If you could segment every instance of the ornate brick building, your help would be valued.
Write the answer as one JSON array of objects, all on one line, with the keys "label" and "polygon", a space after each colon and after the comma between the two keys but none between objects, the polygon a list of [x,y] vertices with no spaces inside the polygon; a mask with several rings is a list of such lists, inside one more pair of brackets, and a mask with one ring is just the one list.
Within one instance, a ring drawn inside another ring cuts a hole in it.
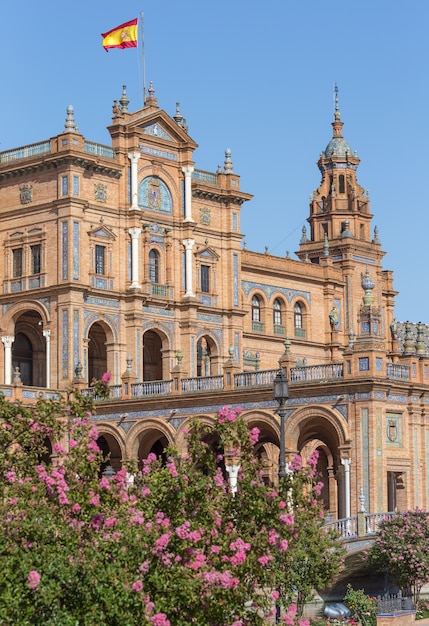
[{"label": "ornate brick building", "polygon": [[256,452],[264,461],[268,480],[275,480],[278,471],[279,421],[271,385],[280,365],[288,376],[290,396],[286,404],[285,440],[287,456],[319,450],[319,470],[325,485],[323,493],[327,514],[340,518],[352,515],[364,504],[369,512],[429,506],[428,350],[425,326],[395,323],[393,275],[382,267],[383,253],[376,229],[371,229],[370,199],[356,179],[359,160],[344,138],[337,99],[332,137],[317,163],[323,180],[312,196],[308,218],[295,259],[251,252],[242,245],[241,206],[253,196],[242,191],[228,150],[216,173],[197,170],[192,157],[196,147],[178,107],[173,117],[159,108],[152,85],[143,109],[130,113],[126,89],[113,107],[110,147],[93,143],[78,133],[72,106],[68,108],[64,132],[46,141],[0,153],[1,331],[0,378],[4,395],[32,401],[73,385],[85,389],[106,370],[113,374],[111,398],[97,406],[100,441],[116,470],[124,458],[144,459],[150,451],[160,454],[169,443],[184,447],[183,433],[193,415],[209,421],[224,404],[241,405],[249,425],[261,428],[261,438]]}]

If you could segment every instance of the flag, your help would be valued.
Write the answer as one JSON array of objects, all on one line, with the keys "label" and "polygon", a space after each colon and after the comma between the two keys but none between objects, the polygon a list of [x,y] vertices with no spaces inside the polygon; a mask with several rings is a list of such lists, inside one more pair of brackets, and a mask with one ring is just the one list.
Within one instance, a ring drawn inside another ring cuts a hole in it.
[{"label": "flag", "polygon": [[100,34],[103,38],[102,45],[107,52],[109,48],[124,48],[137,47],[138,43],[137,28],[138,18],[125,23],[105,33]]}]

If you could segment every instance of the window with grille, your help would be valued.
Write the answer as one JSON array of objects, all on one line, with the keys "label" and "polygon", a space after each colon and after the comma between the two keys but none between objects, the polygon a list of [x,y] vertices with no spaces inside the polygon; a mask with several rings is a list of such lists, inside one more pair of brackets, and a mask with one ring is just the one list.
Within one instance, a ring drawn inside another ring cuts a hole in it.
[{"label": "window with grille", "polygon": [[273,305],[273,321],[274,325],[278,326],[282,325],[282,316],[281,303],[279,299],[275,299]]},{"label": "window with grille", "polygon": [[252,297],[252,321],[255,322],[260,322],[261,320],[260,300],[256,295]]},{"label": "window with grille", "polygon": [[204,293],[209,293],[210,289],[210,267],[206,265],[201,265],[201,291]]},{"label": "window with grille", "polygon": [[95,248],[95,273],[98,274],[105,274],[105,247],[100,245],[96,245]]},{"label": "window with grille", "polygon": [[159,253],[155,249],[151,249],[149,253],[149,279],[154,283],[159,283]]},{"label": "window with grille", "polygon": [[31,274],[39,274],[41,271],[41,247],[40,243],[35,245],[30,246],[31,256]]},{"label": "window with grille", "polygon": [[13,276],[14,278],[23,276],[22,275],[23,269],[23,252],[22,248],[18,248],[13,250],[12,255],[13,253]]},{"label": "window with grille", "polygon": [[294,327],[297,329],[302,329],[302,306],[298,303],[296,303],[294,309]]}]

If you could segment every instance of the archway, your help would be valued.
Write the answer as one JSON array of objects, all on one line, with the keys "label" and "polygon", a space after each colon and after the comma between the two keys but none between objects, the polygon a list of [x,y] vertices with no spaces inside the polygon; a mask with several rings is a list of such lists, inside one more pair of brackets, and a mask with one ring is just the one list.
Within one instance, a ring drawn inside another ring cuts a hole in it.
[{"label": "archway", "polygon": [[91,327],[88,334],[88,383],[90,383],[94,380],[101,380],[104,373],[108,371],[107,356],[107,350],[106,346],[107,340],[106,332],[99,322],[95,322]]},{"label": "archway", "polygon": [[100,468],[100,473],[101,475],[109,464],[115,472],[119,471],[122,467],[122,454],[121,447],[117,439],[111,433],[102,432],[97,439],[97,443],[103,455],[103,461]]},{"label": "archway", "polygon": [[143,380],[148,381],[163,380],[162,347],[162,339],[155,331],[149,330],[143,334]]},{"label": "archway", "polygon": [[14,340],[12,347],[12,367],[13,371],[19,370],[22,383],[27,386],[37,386],[42,387],[46,386],[46,343],[42,333],[42,318],[38,312],[29,310],[23,313],[17,318],[15,323]]},{"label": "archway", "polygon": [[198,339],[197,346],[197,377],[214,375],[218,373],[217,371],[219,363],[217,347],[215,341],[208,335],[204,335]]},{"label": "archway", "polygon": [[318,454],[318,460],[316,471],[318,480],[324,484],[321,495],[327,516],[338,518],[345,517],[350,503],[346,501],[346,482],[350,477],[346,476],[342,462],[342,457],[348,458],[347,450],[350,445],[350,441],[347,424],[344,419],[335,412],[325,407],[313,405],[294,412],[286,421],[285,436],[288,453],[289,457],[298,452],[305,463],[315,450]]}]

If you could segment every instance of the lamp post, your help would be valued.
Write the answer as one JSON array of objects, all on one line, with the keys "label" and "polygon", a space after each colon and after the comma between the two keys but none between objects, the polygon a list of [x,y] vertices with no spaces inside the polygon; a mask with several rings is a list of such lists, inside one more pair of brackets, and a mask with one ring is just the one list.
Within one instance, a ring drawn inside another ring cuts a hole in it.
[{"label": "lamp post", "polygon": [[286,413],[285,406],[287,400],[289,396],[288,384],[284,370],[280,369],[274,380],[274,399],[278,402],[279,407],[276,411],[280,418],[280,446],[279,469],[279,480],[286,476],[286,461],[285,438],[285,417]]}]

